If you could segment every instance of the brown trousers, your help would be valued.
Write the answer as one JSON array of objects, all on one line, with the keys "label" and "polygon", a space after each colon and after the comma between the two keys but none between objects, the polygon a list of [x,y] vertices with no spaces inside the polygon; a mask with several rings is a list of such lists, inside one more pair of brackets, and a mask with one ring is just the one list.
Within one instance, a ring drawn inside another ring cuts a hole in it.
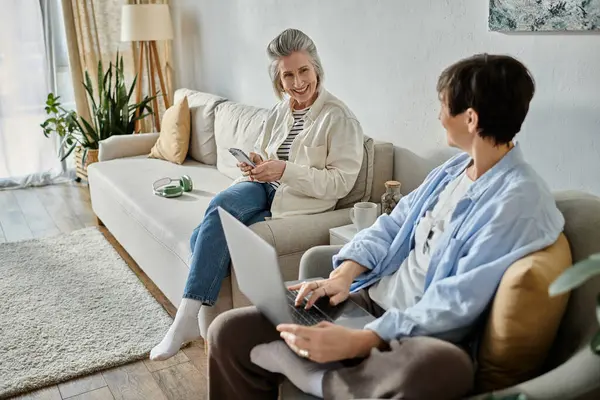
[{"label": "brown trousers", "polygon": [[[327,372],[324,377],[323,390],[325,399],[387,398],[414,400],[448,400],[459,399],[471,390],[474,377],[473,364],[465,351],[450,343],[430,337],[416,337],[392,341],[388,349],[383,351],[374,349],[366,359],[347,361],[345,367]],[[239,399],[252,400],[277,399],[279,385],[283,379],[282,375],[269,372],[252,363],[249,356],[251,349],[259,344],[280,340],[279,334],[271,323],[253,306],[228,311],[218,316],[212,323],[208,331],[209,354],[209,398],[213,400],[230,400]],[[365,290],[350,297],[378,318],[384,311],[369,298]]]}]

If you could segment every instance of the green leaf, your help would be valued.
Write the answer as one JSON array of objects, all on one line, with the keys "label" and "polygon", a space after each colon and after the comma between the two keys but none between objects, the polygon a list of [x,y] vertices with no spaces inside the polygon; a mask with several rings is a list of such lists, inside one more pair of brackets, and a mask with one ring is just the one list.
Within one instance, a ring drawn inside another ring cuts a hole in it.
[{"label": "green leaf", "polygon": [[593,276],[600,274],[600,259],[589,258],[575,264],[571,267],[563,272],[549,287],[549,292],[550,296],[555,296],[580,286]]},{"label": "green leaf", "polygon": [[77,118],[73,118],[72,121],[75,126],[76,126],[76,130],[81,138],[77,138],[77,139],[83,146],[83,142],[84,142],[86,137],[85,132],[78,119]]},{"label": "green leaf", "polygon": [[138,120],[142,120],[147,117],[153,114],[151,113],[147,113],[145,114],[141,114],[140,116],[132,118],[132,122],[134,122]]},{"label": "green leaf", "polygon": [[67,147],[67,145],[66,145],[69,138],[69,136],[65,136],[61,141],[59,148],[60,146],[60,148]]},{"label": "green leaf", "polygon": [[596,314],[598,323],[600,324],[600,293],[599,293],[596,300],[597,303],[596,308]]},{"label": "green leaf", "polygon": [[[112,68],[112,63],[110,63],[110,68],[109,68],[107,73],[108,79],[107,88],[104,89],[107,91],[109,91],[112,86],[112,79],[113,75]],[[106,96],[105,97],[106,99]]]},{"label": "green leaf", "polygon": [[98,89],[99,95],[98,93],[98,98],[101,99],[103,95],[103,90],[104,82],[105,78],[103,78],[103,74],[104,74],[102,66],[102,62],[100,58],[97,69],[97,76],[98,82],[97,80]]},{"label": "green leaf", "polygon": [[85,82],[83,85],[86,90],[89,100],[90,98],[90,103],[92,107],[92,113],[95,113],[97,109],[97,104],[94,98],[94,94],[93,85],[90,77],[88,72],[86,70],[85,75]]},{"label": "green leaf", "polygon": [[97,142],[98,140],[98,134],[91,125],[88,121],[81,117],[81,121],[83,125],[86,129],[83,133],[87,143]]},{"label": "green leaf", "polygon": [[[60,161],[64,161],[73,151],[76,148],[77,144],[78,143],[74,143],[61,158]],[[62,147],[61,150],[62,152]]]},{"label": "green leaf", "polygon": [[137,81],[137,73],[134,78],[133,82],[128,92],[127,99],[128,104],[130,100],[136,85]]},{"label": "green leaf", "polygon": [[590,344],[591,349],[595,354],[600,355],[600,331],[598,331],[593,338]]}]

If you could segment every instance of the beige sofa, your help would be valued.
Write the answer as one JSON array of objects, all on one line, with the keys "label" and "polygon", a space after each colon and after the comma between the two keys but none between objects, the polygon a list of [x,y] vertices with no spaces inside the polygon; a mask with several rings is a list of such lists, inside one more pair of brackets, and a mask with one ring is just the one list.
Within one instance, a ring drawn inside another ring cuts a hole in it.
[{"label": "beige sofa", "polygon": [[[175,94],[175,102],[187,95],[191,111],[191,144],[186,161],[181,165],[146,157],[159,136],[155,133],[112,137],[100,143],[99,162],[88,166],[88,176],[93,210],[97,216],[142,269],[175,306],[179,306],[189,269],[190,248],[189,239],[193,229],[199,224],[212,197],[229,186],[239,174],[235,160],[226,149],[234,146],[250,152],[260,130],[267,110],[229,101],[221,97],[186,89],[178,89]],[[297,279],[300,260],[305,251],[315,246],[329,244],[329,228],[350,224],[348,208],[356,201],[367,200],[378,202],[384,190],[384,182],[392,178],[393,162],[393,146],[389,143],[377,143],[366,137],[363,167],[351,194],[339,201],[336,210],[320,214],[271,220],[255,224],[252,229],[276,248],[283,277],[287,280]],[[225,280],[215,307],[203,307],[201,313],[201,330],[204,337],[209,324],[219,313],[232,308],[248,305],[248,300],[240,293],[234,276]],[[153,194],[152,183],[162,177],[176,178],[188,174],[194,181],[194,190],[178,198],[166,199]]]}]

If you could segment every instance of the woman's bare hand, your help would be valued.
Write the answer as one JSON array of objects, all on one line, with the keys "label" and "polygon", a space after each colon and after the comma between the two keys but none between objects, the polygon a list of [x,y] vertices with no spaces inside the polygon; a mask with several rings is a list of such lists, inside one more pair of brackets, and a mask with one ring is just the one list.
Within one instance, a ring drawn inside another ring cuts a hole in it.
[{"label": "woman's bare hand", "polygon": [[268,160],[258,165],[249,172],[252,181],[265,182],[273,182],[278,181],[282,177],[286,167],[286,162],[281,160]]},{"label": "woman's bare hand", "polygon": [[307,301],[305,308],[308,309],[313,306],[318,299],[325,296],[329,297],[330,304],[335,306],[346,300],[349,296],[350,291],[350,287],[353,281],[351,276],[344,274],[339,274],[339,275],[325,279],[306,282],[289,287],[290,290],[299,290],[296,300],[296,306],[301,305],[304,298],[310,296]]}]

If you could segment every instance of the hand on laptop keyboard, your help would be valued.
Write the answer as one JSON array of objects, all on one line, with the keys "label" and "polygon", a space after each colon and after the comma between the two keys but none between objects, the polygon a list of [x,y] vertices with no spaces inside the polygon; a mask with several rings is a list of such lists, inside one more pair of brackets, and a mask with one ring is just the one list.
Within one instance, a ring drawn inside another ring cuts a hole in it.
[{"label": "hand on laptop keyboard", "polygon": [[306,299],[302,299],[300,306],[295,306],[296,302],[298,291],[288,290],[287,292],[288,304],[291,310],[292,318],[296,324],[307,326],[315,325],[323,321],[331,321],[331,318],[324,314],[321,310],[316,307],[311,307],[310,309],[306,309],[302,306],[306,303]]},{"label": "hand on laptop keyboard", "polygon": [[[304,298],[309,297],[306,306],[309,310],[315,302],[321,298],[326,298],[331,305],[337,305],[344,301],[349,297],[350,287],[353,281],[352,275],[347,275],[340,273],[342,274],[325,279],[309,281],[289,287],[288,290],[292,290],[297,292],[299,298]],[[297,297],[296,301],[296,305],[300,305],[301,301]],[[333,275],[337,270],[332,273]]]},{"label": "hand on laptop keyboard", "polygon": [[294,290],[288,289],[287,297],[289,302],[291,299],[291,304],[292,304],[296,307],[301,308],[306,306],[307,302],[306,298],[299,299],[298,296],[299,291],[298,290]]}]

